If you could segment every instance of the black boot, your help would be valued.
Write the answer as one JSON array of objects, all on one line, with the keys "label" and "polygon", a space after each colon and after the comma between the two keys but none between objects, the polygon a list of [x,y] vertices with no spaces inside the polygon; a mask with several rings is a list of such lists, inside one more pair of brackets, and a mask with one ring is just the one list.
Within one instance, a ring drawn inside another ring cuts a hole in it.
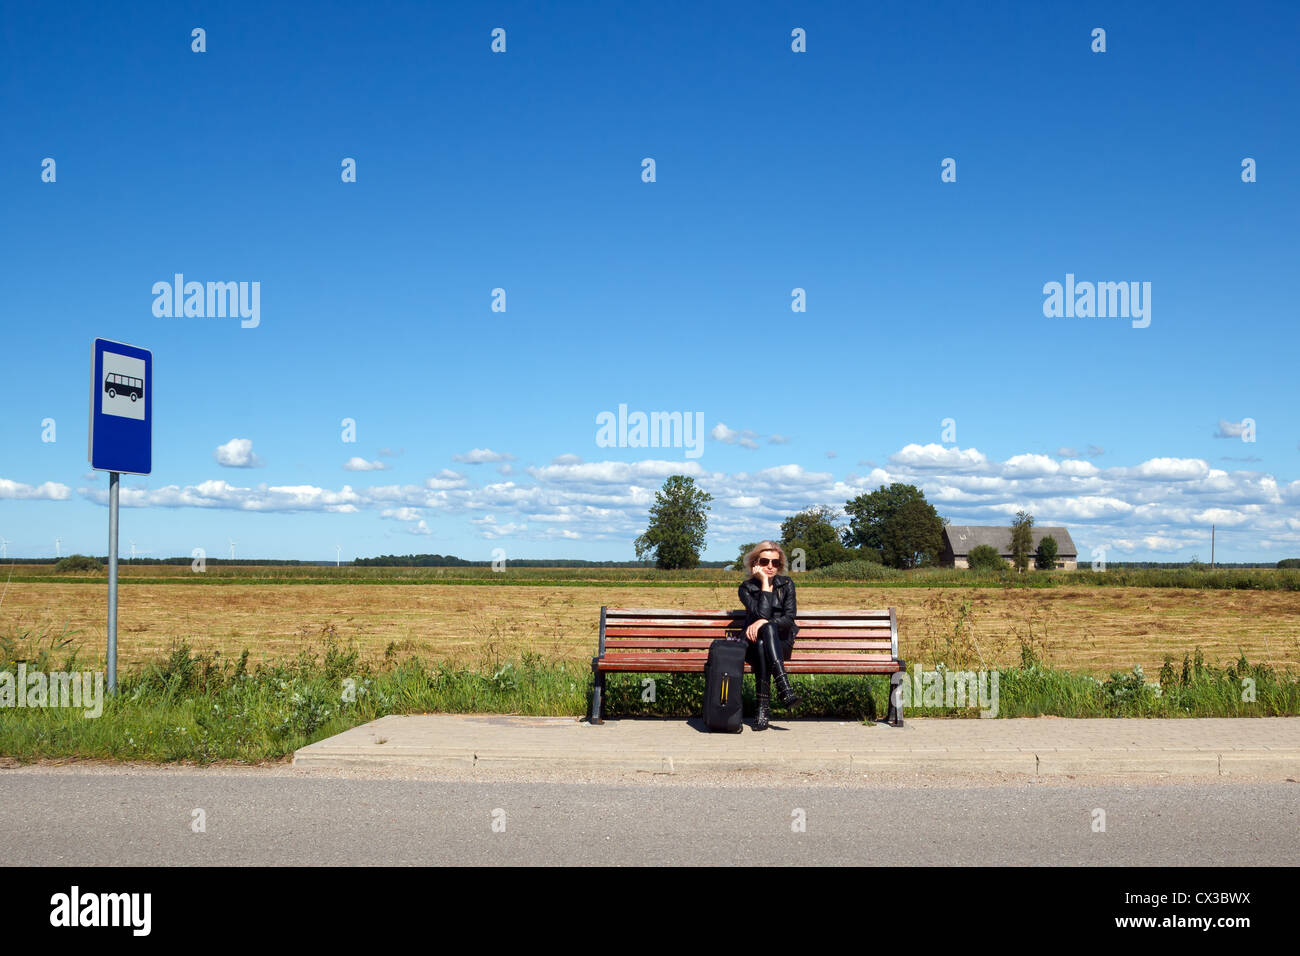
[{"label": "black boot", "polygon": [[797,705],[800,699],[789,683],[786,672],[782,669],[774,674],[774,681],[780,702],[783,707],[791,708]]},{"label": "black boot", "polygon": [[771,675],[776,687],[778,698],[782,706],[789,708],[798,704],[799,698],[790,685],[776,642],[773,629],[770,625],[764,628],[761,635],[767,655],[767,660]]},{"label": "black boot", "polygon": [[759,695],[757,698],[757,713],[754,731],[762,731],[768,729],[770,716],[769,695]]}]

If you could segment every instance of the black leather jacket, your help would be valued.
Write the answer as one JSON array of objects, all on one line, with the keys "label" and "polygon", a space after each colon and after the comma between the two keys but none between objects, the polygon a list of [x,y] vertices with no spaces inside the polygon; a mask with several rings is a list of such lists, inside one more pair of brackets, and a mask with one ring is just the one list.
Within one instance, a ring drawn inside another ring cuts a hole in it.
[{"label": "black leather jacket", "polygon": [[796,606],[795,585],[791,578],[776,574],[772,581],[772,591],[764,592],[756,578],[751,576],[739,585],[739,597],[746,611],[745,627],[760,619],[765,619],[775,625],[782,639],[792,641],[799,630],[795,622],[797,610]]}]

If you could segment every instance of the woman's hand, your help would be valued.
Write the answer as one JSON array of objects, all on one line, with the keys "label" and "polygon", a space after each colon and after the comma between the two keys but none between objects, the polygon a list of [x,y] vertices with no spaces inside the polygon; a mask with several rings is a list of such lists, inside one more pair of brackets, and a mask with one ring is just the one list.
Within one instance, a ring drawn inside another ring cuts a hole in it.
[{"label": "woman's hand", "polygon": [[765,619],[759,619],[745,629],[745,633],[747,640],[751,642],[755,642],[760,628],[769,622]]},{"label": "woman's hand", "polygon": [[772,579],[775,575],[775,570],[755,564],[754,569],[754,576],[759,583],[762,591],[768,592],[772,591]]}]

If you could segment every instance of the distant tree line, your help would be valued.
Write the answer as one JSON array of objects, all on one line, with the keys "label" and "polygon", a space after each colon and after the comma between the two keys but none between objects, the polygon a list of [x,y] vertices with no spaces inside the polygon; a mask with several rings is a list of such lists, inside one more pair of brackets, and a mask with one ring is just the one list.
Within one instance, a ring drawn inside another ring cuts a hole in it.
[{"label": "distant tree line", "polygon": [[[916,486],[895,483],[855,497],[844,504],[848,525],[840,527],[838,510],[826,505],[813,506],[783,520],[779,540],[796,570],[811,570],[856,559],[903,569],[937,564],[942,548],[942,531],[945,523]],[[711,495],[696,487],[692,477],[675,474],[666,480],[650,510],[648,528],[634,541],[638,558],[653,558],[660,569],[684,569],[702,566],[699,557],[705,545]],[[745,555],[757,542],[741,545],[735,565],[738,569]]]},{"label": "distant tree line", "polygon": [[[358,566],[387,567],[489,567],[494,563],[489,560],[468,560],[449,555],[423,554],[413,555],[384,555],[372,558],[359,558],[353,563]],[[509,567],[562,568],[645,568],[649,562],[644,561],[596,561],[577,559],[511,559],[506,562]],[[729,562],[721,561],[699,562],[697,566],[707,568],[725,568]]]},{"label": "distant tree line", "polygon": [[[237,559],[233,560],[208,556],[204,560],[209,565],[258,566],[335,566],[336,560],[323,560],[315,561],[295,559]],[[181,556],[162,558],[131,557],[124,555],[119,557],[119,565],[191,565],[195,559],[188,556]],[[45,557],[41,558],[10,558],[0,561],[0,565],[9,564],[49,564],[59,562],[61,558]],[[87,556],[100,563],[107,564],[108,556]],[[69,555],[68,557],[84,557],[80,555]],[[352,562],[341,562],[346,565]]]},{"label": "distant tree line", "polygon": [[[781,521],[779,542],[796,570],[810,570],[851,561],[866,561],[904,570],[938,565],[943,548],[943,530],[949,520],[940,516],[918,487],[895,482],[846,501],[843,509],[848,524],[841,527],[839,511],[825,504],[808,508]],[[678,569],[722,565],[698,560],[705,544],[711,495],[696,486],[692,477],[675,474],[666,480],[650,510],[647,530],[635,540],[637,558],[653,558],[660,569]],[[1009,548],[1015,570],[1026,571],[1031,560],[1038,569],[1056,569],[1060,544],[1049,534],[1034,547],[1033,515],[1020,510],[1012,524]],[[1004,569],[1007,565],[997,548],[986,546],[973,548],[969,558],[972,569]],[[1203,566],[1195,557],[1189,562],[1108,562],[1108,567],[1157,568],[1194,568]],[[1300,568],[1300,559],[1285,559],[1274,564],[1265,562],[1217,563],[1220,568]],[[750,542],[739,546],[737,559],[727,565],[740,569],[744,557],[758,542]]]},{"label": "distant tree line", "polygon": [[[841,528],[837,511],[826,505],[812,507],[784,520],[781,525],[780,542],[793,563],[802,557],[804,571],[851,561],[863,561],[903,569],[937,565],[943,546],[942,533],[945,522],[925,499],[922,491],[914,486],[896,483],[858,496],[846,502],[843,508],[849,522]],[[752,543],[740,547],[740,558],[752,547]]]}]

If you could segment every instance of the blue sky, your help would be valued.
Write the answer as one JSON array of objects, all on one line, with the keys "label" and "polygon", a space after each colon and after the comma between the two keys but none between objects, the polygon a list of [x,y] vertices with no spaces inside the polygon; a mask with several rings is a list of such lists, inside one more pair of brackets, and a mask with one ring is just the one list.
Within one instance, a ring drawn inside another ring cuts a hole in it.
[{"label": "blue sky", "polygon": [[[727,559],[801,507],[842,502],[887,481],[916,482],[954,523],[1003,524],[1021,507],[1117,560],[1209,558],[1208,525],[1217,524],[1220,561],[1300,556],[1300,403],[1295,402],[1297,234],[1296,5],[1102,4],[720,4],[387,4],[148,4],[7,8],[0,69],[6,401],[0,424],[0,531],[10,556],[105,551],[107,479],[86,462],[89,347],[97,335],[154,350],[154,474],[123,478],[122,540],[153,556],[207,553],[316,559],[414,552],[629,560],[654,492],[672,473],[688,473],[715,496],[706,559]],[[192,282],[259,282],[260,320],[155,316],[153,286],[179,272]],[[596,417],[627,408],[703,414],[704,450],[598,446]],[[1150,319],[1045,317],[1044,284],[1081,281],[1151,283]],[[340,181],[343,158],[356,159],[357,182]],[[806,30],[807,53],[791,51],[792,29]],[[193,27],[206,30],[206,53],[191,51]],[[943,159],[956,160],[957,182],[941,182]],[[495,27],[506,29],[506,53],[490,50]],[[1243,158],[1256,160],[1257,182],[1242,182]],[[1106,52],[1091,52],[1095,27],[1106,29]],[[791,311],[794,288],[805,289],[807,312]],[[356,420],[356,442],[342,442],[343,418]],[[56,181],[42,182],[44,158],[56,160]]]}]

